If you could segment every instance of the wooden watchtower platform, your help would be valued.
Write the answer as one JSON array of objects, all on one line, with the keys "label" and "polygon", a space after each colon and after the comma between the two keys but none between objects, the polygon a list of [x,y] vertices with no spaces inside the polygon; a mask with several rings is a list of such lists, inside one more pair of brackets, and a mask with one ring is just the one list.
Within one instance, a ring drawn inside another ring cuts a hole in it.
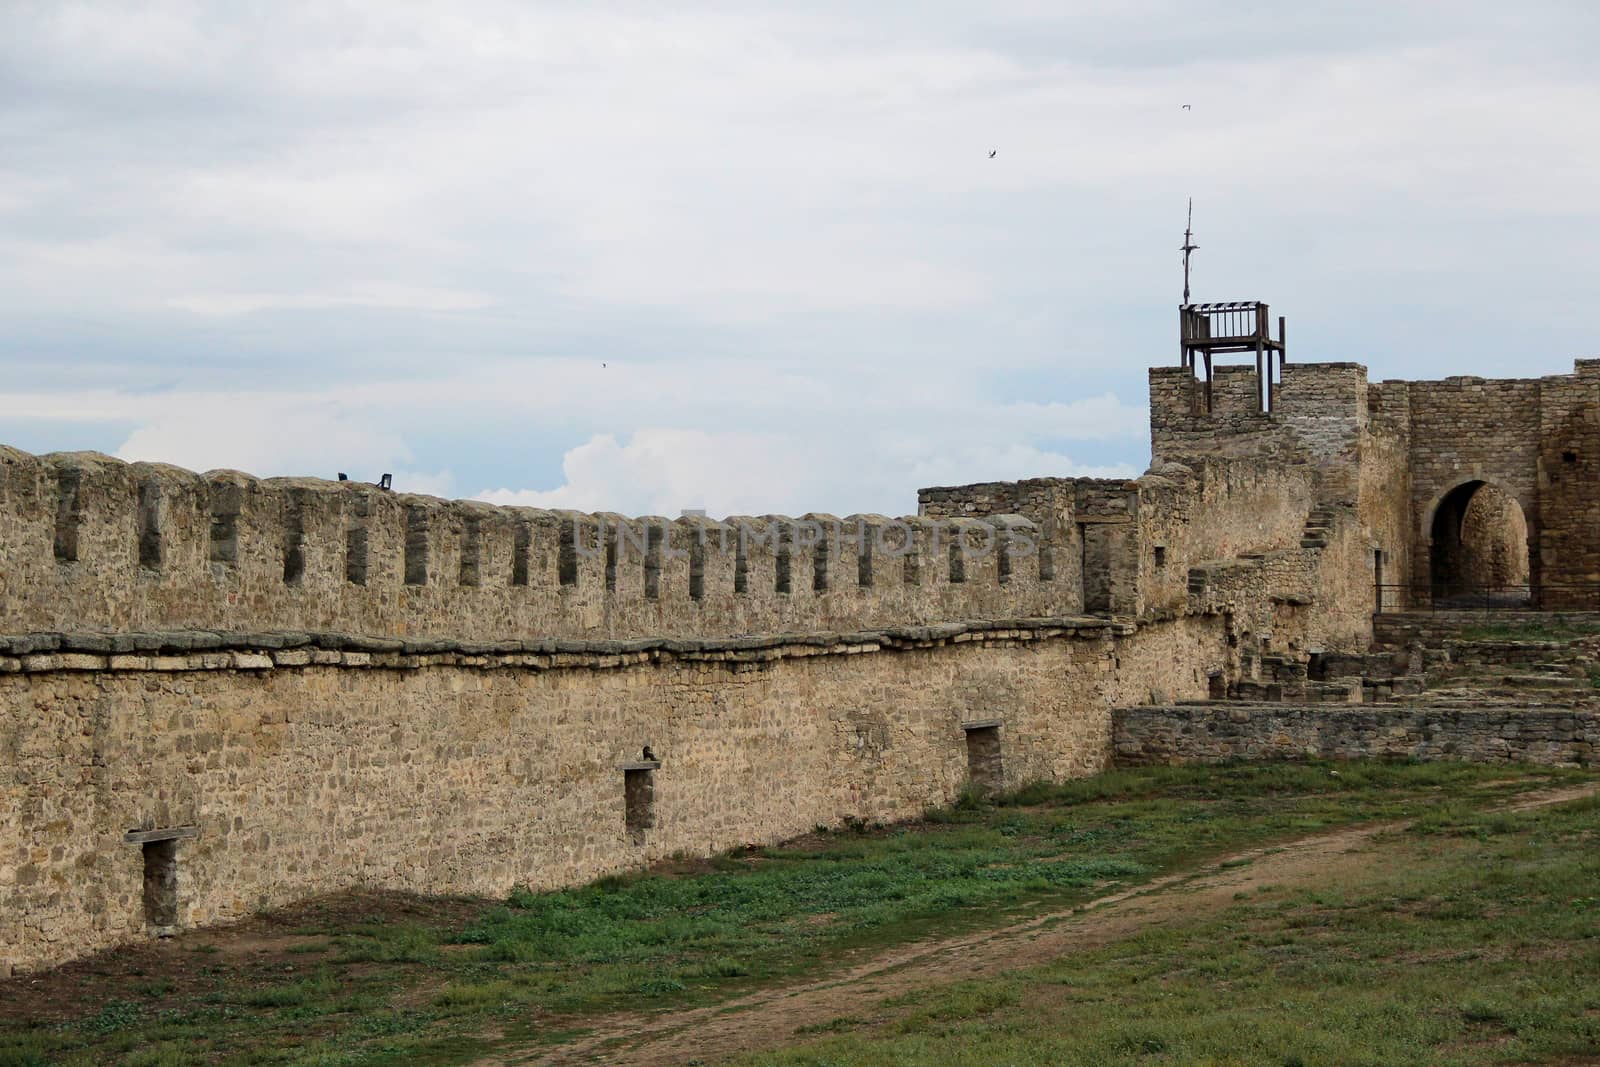
[{"label": "wooden watchtower platform", "polygon": [[[1193,370],[1203,362],[1206,405],[1210,411],[1213,362],[1213,355],[1232,353],[1255,352],[1260,410],[1271,410],[1275,380],[1281,380],[1282,365],[1286,362],[1285,321],[1283,316],[1278,317],[1278,337],[1271,337],[1269,306],[1256,300],[1236,302],[1185,304],[1180,307],[1181,366]],[[1274,354],[1278,363],[1276,374],[1273,365]]]}]

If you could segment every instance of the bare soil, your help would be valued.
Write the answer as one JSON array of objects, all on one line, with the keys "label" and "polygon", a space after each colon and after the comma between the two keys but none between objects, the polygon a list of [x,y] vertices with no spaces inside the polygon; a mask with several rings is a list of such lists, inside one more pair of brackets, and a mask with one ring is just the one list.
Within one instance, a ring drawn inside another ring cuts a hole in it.
[{"label": "bare soil", "polygon": [[[1066,910],[1037,916],[1009,926],[895,947],[821,978],[770,989],[708,1007],[656,1014],[624,1013],[593,1020],[585,1036],[556,1048],[531,1049],[480,1059],[477,1067],[509,1067],[524,1064],[559,1065],[600,1062],[612,1065],[658,1065],[704,1062],[791,1043],[797,1032],[847,1017],[869,1022],[884,1016],[883,1001],[935,986],[1027,968],[1128,937],[1141,931],[1225,909],[1237,895],[1265,887],[1337,886],[1357,883],[1381,858],[1374,838],[1405,827],[1404,821],[1355,827],[1246,851]],[[1497,810],[1522,811],[1594,795],[1600,787],[1592,784],[1526,795]]]}]

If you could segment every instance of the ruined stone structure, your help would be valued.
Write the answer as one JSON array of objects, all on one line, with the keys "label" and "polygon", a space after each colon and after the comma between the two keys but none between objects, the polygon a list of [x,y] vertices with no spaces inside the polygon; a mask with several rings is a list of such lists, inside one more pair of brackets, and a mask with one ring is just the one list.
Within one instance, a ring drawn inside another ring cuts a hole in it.
[{"label": "ruined stone structure", "polygon": [[1600,578],[1589,465],[1600,464],[1600,363],[1580,363],[1578,375],[1527,382],[1368,383],[1358,364],[1289,364],[1267,389],[1252,367],[1218,366],[1208,386],[1187,366],[1151,371],[1152,468],[1135,481],[1054,478],[921,490],[918,515],[644,519],[500,507],[391,493],[370,485],[186,471],[86,454],[0,454],[0,968],[35,968],[166,929],[228,920],[311,894],[359,885],[433,892],[502,894],[517,884],[553,888],[684,851],[703,854],[853,819],[894,820],[950,800],[970,782],[985,790],[1091,773],[1113,758],[1113,708],[1236,694],[1279,666],[1367,648],[1379,581],[1405,586],[1430,573],[1439,526],[1489,544],[1470,573],[1516,578],[1516,553],[1492,549],[1499,531],[1515,527],[1509,506],[1473,508],[1469,484],[1503,488],[1525,530],[1534,598],[1557,578]]}]

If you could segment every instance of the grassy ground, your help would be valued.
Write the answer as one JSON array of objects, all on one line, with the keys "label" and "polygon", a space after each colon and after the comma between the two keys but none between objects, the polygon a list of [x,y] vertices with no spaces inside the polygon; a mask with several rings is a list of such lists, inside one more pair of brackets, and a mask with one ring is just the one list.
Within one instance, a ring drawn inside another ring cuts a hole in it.
[{"label": "grassy ground", "polygon": [[1537,620],[1498,621],[1460,627],[1458,634],[1460,638],[1471,640],[1571,641],[1600,635],[1600,624],[1581,622],[1548,621],[1541,619]]},{"label": "grassy ground", "polygon": [[[1367,1000],[1372,1017],[1360,1016],[1360,977],[1377,964],[1359,952],[1325,961],[1313,949],[1369,911],[1374,924],[1412,922],[1429,967],[1456,968],[1457,941],[1491,933],[1493,918],[1463,933],[1476,897],[1457,907],[1454,887],[1431,879],[1469,868],[1458,847],[1511,847],[1527,835],[1471,822],[1469,812],[1522,790],[1580,777],[1580,773],[1447,765],[1311,765],[1122,771],[1085,781],[1025,790],[996,806],[963,803],[915,825],[818,833],[784,847],[746,851],[554,894],[515,893],[507,902],[345,901],[268,917],[235,932],[205,932],[109,955],[35,979],[0,983],[0,1064],[458,1063],[496,1045],[562,1041],[604,1011],[700,1004],[837,963],[907,939],[981,926],[1095,896],[1236,848],[1359,821],[1425,815],[1435,833],[1417,846],[1442,867],[1408,888],[1418,903],[1390,914],[1378,903],[1263,899],[1242,904],[1237,920],[1193,932],[1193,942],[1150,942],[1100,959],[1090,980],[1037,975],[954,991],[910,1007],[906,1033],[849,1034],[787,1063],[1006,1062],[990,1055],[999,1040],[1018,1063],[1074,1061],[1025,1053],[1051,1024],[1032,1007],[1036,987],[1073,1028],[1116,1032],[1082,1062],[1105,1062],[1106,1049],[1135,1058],[1203,1044],[1205,1025],[1222,1041],[1229,1026],[1184,1019],[1174,1003],[1155,1015],[1122,985],[1142,986],[1141,996],[1173,981],[1173,996],[1238,1012],[1226,990],[1250,989],[1262,957],[1287,967],[1301,984],[1281,991],[1260,987],[1261,1002],[1236,1019],[1261,1041],[1287,1040],[1274,1017],[1313,1009],[1323,983],[1336,984],[1368,1027],[1423,1028],[1405,1011]],[[1592,929],[1595,882],[1563,906],[1571,929]],[[923,1060],[907,1043],[937,1041],[946,1060]],[[1520,1013],[1539,1001],[1529,990],[1504,992]],[[1594,952],[1549,962],[1549,967],[1593,967]],[[1479,1015],[1512,1003],[1486,986]],[[1491,887],[1545,899],[1532,889],[1491,880]],[[1125,1001],[1137,1022],[1106,1023]],[[1488,1016],[1461,1024],[1493,1029]],[[1570,1007],[1551,1000],[1551,1018]]]},{"label": "grassy ground", "polygon": [[876,1067],[880,1065],[1208,1065],[1594,1063],[1600,1042],[1600,807],[1592,800],[1519,815],[1473,815],[1457,805],[1426,816],[1414,829],[1380,843],[1395,860],[1353,888],[1286,893],[1267,887],[1218,916],[1152,931],[1035,970],[946,988],[880,1006],[872,1023],[842,1018],[826,1028],[835,1034],[805,1046],[742,1061],[767,1067]]}]

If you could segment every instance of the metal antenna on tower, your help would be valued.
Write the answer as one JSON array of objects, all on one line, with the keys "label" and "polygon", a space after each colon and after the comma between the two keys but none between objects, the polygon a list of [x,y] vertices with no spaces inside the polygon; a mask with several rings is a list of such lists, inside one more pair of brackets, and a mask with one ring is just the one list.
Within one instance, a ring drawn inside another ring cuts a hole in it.
[{"label": "metal antenna on tower", "polygon": [[1187,307],[1190,303],[1190,259],[1192,252],[1199,247],[1192,242],[1192,196],[1188,200],[1188,214],[1184,238],[1185,242],[1181,249],[1184,256],[1183,262],[1184,270],[1183,306]]}]

